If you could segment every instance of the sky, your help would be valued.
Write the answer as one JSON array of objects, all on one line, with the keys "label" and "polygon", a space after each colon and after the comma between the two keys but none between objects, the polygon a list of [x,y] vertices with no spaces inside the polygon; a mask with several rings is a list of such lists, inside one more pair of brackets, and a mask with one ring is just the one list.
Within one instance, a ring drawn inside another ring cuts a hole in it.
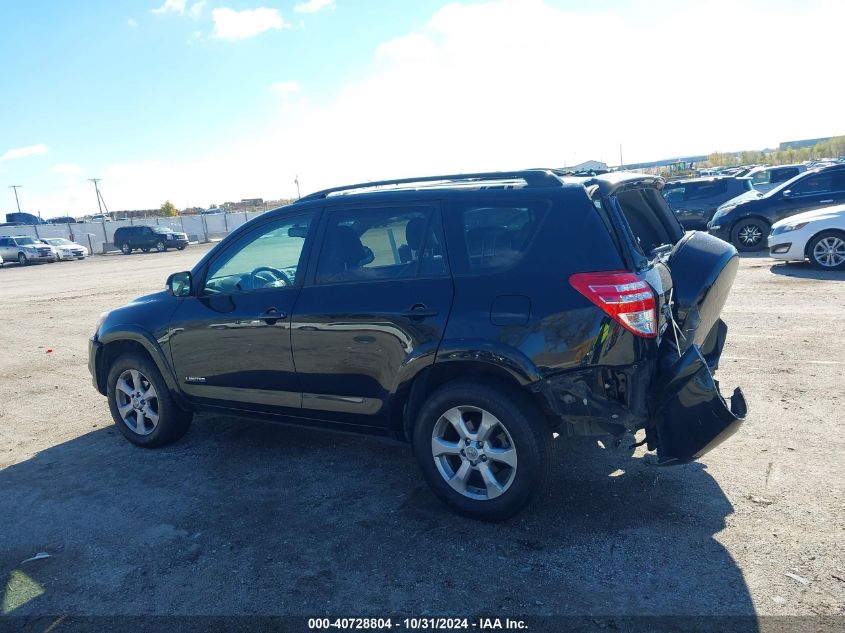
[{"label": "sky", "polygon": [[561,167],[592,159],[618,165],[621,146],[625,163],[723,151],[772,147],[782,141],[845,134],[845,83],[839,80],[845,0],[591,0],[499,0],[446,2],[434,0],[113,0],[0,0],[0,66],[3,70],[3,96],[0,100],[0,214],[16,210],[11,185],[20,185],[21,209],[48,217],[95,213],[98,204],[90,178],[98,178],[108,210],[150,209],[170,200],[178,207],[207,206],[240,199],[295,197],[297,176],[302,194],[333,185],[406,176],[533,167]]}]

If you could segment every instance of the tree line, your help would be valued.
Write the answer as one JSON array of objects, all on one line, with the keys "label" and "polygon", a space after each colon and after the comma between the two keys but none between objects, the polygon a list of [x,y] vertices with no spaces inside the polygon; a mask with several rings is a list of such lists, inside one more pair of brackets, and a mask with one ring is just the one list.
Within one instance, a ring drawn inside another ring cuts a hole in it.
[{"label": "tree line", "polygon": [[845,136],[837,136],[810,147],[781,149],[772,151],[744,151],[737,153],[728,153],[714,152],[709,155],[708,160],[711,166],[723,166],[755,164],[771,164],[775,165],[797,163],[810,160],[817,160],[827,158],[836,158],[845,155]]}]

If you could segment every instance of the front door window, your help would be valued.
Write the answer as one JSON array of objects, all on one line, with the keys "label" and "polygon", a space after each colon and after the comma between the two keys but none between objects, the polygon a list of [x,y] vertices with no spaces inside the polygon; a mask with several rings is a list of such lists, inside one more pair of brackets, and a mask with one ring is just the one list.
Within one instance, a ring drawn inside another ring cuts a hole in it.
[{"label": "front door window", "polygon": [[245,240],[226,251],[211,264],[204,284],[202,295],[232,294],[292,286],[301,274],[299,263],[305,240],[313,215],[308,214],[275,222],[255,231]]}]

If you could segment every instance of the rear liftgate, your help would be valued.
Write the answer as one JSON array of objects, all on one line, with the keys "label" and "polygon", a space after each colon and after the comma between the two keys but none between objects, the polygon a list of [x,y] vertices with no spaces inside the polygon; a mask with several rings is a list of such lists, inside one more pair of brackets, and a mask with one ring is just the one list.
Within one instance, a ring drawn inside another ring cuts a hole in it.
[{"label": "rear liftgate", "polygon": [[717,368],[727,329],[719,317],[738,268],[738,259],[735,248],[708,234],[695,232],[687,234],[675,247],[668,261],[673,283],[672,327],[676,331],[665,338],[660,349],[659,369],[652,393],[652,419],[647,431],[648,447],[656,450],[661,465],[683,463],[699,458],[728,438],[737,430],[748,410],[741,388],[736,388],[728,404],[719,392],[719,385],[711,373]]}]

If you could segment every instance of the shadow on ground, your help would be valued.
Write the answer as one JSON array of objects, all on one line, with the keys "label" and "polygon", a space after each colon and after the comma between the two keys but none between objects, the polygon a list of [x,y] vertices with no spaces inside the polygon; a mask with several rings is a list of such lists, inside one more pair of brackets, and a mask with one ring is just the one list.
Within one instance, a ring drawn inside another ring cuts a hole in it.
[{"label": "shadow on ground", "polygon": [[770,267],[770,271],[774,274],[788,277],[810,279],[840,281],[845,281],[845,271],[825,270],[815,268],[807,262],[783,262],[785,263],[775,264]]},{"label": "shadow on ground", "polygon": [[[740,570],[715,538],[733,507],[701,464],[659,469],[649,458],[627,459],[582,442],[578,449],[558,448],[551,491],[521,515],[504,524],[485,524],[451,515],[422,482],[408,449],[387,441],[231,420],[200,418],[180,444],[156,451],[132,448],[113,427],[93,432],[0,471],[0,507],[5,509],[0,531],[0,570],[4,578],[3,612],[12,616],[55,614],[368,614],[372,615],[479,614],[600,614],[753,614],[753,607]],[[50,558],[21,563],[38,552],[50,553]]]}]

